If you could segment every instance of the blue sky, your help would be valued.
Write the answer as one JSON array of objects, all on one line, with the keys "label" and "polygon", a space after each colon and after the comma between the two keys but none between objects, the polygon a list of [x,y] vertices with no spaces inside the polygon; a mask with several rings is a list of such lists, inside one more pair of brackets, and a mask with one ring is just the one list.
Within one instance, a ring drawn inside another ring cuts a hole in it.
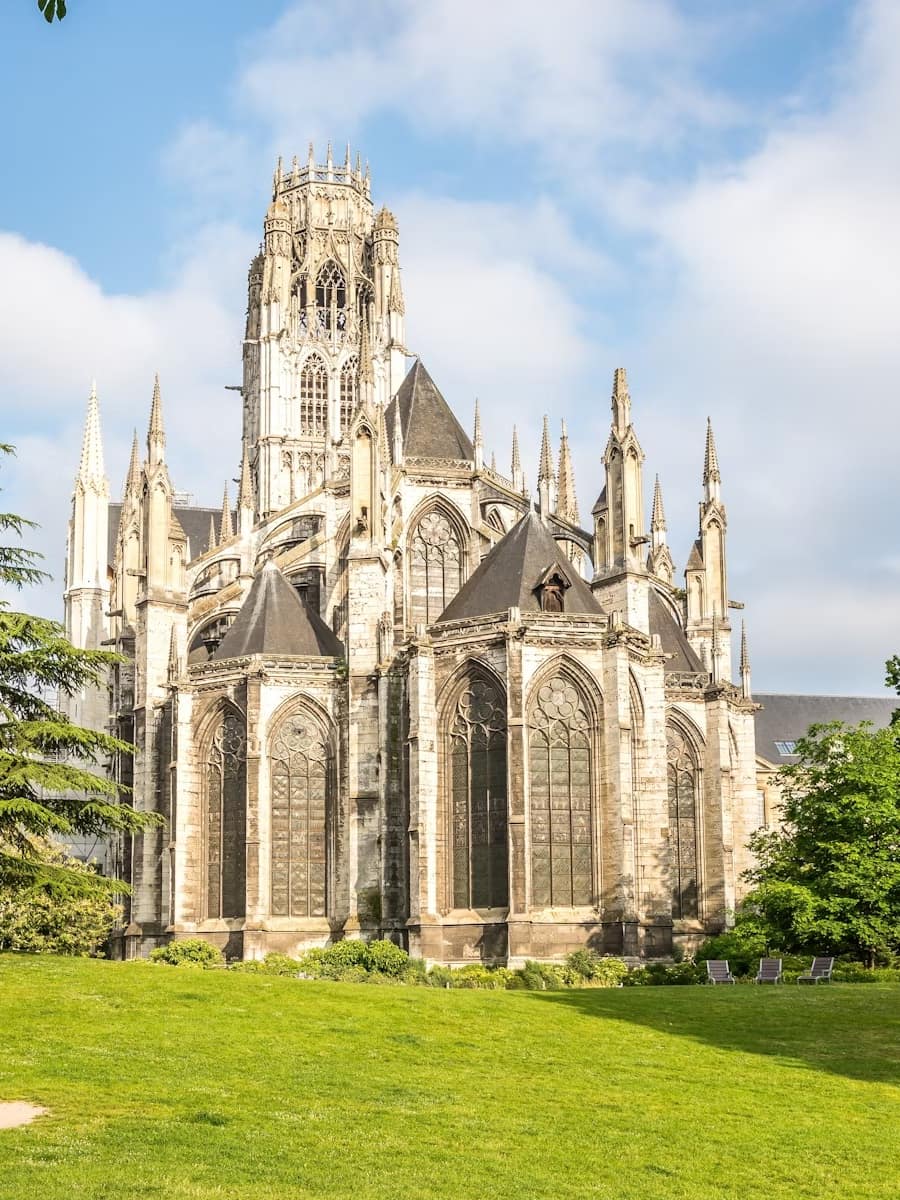
[{"label": "blue sky", "polygon": [[[695,531],[706,414],[714,418],[728,509],[731,594],[745,603],[757,689],[878,693],[884,658],[900,648],[900,548],[896,532],[898,415],[892,392],[899,371],[900,155],[891,134],[900,97],[900,11],[887,1],[792,0],[763,4],[662,0],[559,0],[552,8],[526,0],[396,0],[190,5],[71,0],[65,23],[49,28],[26,0],[0,17],[5,169],[0,201],[0,371],[7,438],[19,444],[19,463],[5,473],[5,503],[40,520],[39,543],[57,576],[86,395],[96,374],[112,488],[120,488],[133,425],[144,428],[154,370],[160,369],[169,430],[169,458],[176,483],[212,504],[235,471],[240,421],[228,384],[238,381],[247,261],[258,239],[275,157],[348,141],[372,162],[373,193],[399,216],[410,347],[421,355],[465,424],[479,394],[488,444],[505,464],[512,421],[518,421],[534,472],[541,415],[568,419],[583,518],[599,491],[613,367],[627,365],[649,492],[659,470],[676,561],[682,567]],[[37,608],[59,610],[53,587],[30,598]]]}]

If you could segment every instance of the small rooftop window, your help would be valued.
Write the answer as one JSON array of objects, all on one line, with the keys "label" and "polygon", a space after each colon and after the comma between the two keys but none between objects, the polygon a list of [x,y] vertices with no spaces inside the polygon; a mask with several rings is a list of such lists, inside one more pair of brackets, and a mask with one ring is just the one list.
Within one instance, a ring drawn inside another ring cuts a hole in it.
[{"label": "small rooftop window", "polygon": [[792,740],[787,741],[775,741],[775,745],[780,756],[785,757],[796,755],[796,741]]}]

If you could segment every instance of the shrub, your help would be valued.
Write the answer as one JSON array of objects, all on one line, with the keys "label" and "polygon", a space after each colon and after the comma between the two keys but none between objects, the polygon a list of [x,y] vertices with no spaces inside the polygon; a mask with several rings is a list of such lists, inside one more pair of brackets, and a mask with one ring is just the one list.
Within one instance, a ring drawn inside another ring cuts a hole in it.
[{"label": "shrub", "polygon": [[230,969],[243,973],[251,973],[290,977],[296,976],[300,970],[300,962],[288,956],[278,952],[269,952],[263,960],[248,960],[237,962],[231,965]]},{"label": "shrub", "polygon": [[489,967],[482,964],[472,964],[450,971],[450,981],[451,987],[459,989],[472,989],[493,990],[504,989],[508,986],[511,973],[508,969],[501,967]]},{"label": "shrub", "polygon": [[628,967],[622,960],[609,957],[602,957],[586,949],[582,949],[569,954],[565,961],[564,976],[565,982],[572,986],[618,987],[628,974]]},{"label": "shrub", "polygon": [[705,964],[697,964],[687,961],[670,965],[660,962],[653,962],[633,970],[622,980],[624,986],[683,986],[703,983],[707,979]]},{"label": "shrub", "polygon": [[222,966],[224,961],[221,951],[209,942],[198,938],[175,939],[164,946],[154,949],[150,955],[150,961],[167,965],[206,968]]},{"label": "shrub", "polygon": [[573,977],[564,965],[538,962],[533,960],[527,960],[523,967],[514,972],[514,981],[511,981],[510,986],[527,990],[558,990],[566,987]]},{"label": "shrub", "polygon": [[379,972],[387,976],[399,978],[403,976],[409,962],[409,956],[403,949],[387,939],[382,939],[367,943],[367,966],[370,971]]},{"label": "shrub", "polygon": [[838,982],[855,983],[900,983],[900,969],[895,967],[867,968],[863,963],[853,962],[851,963],[836,963],[833,974],[833,979]]},{"label": "shrub", "polygon": [[452,980],[453,972],[450,968],[440,965],[434,965],[427,973],[424,981],[427,986],[448,988],[452,986]]},{"label": "shrub", "polygon": [[731,972],[737,977],[751,974],[756,975],[759,959],[768,955],[764,936],[755,930],[743,928],[739,925],[732,929],[705,940],[697,952],[696,958],[698,962],[704,963],[710,959],[723,959],[728,961]]}]

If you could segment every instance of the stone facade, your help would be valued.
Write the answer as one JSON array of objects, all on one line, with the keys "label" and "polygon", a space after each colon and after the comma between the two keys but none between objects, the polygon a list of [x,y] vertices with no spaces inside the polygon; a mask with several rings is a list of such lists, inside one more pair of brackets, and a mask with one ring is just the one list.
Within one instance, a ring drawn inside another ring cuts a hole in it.
[{"label": "stone facade", "polygon": [[78,713],[134,742],[136,754],[112,766],[139,806],[163,813],[165,826],[118,849],[134,891],[118,945],[123,956],[141,955],[170,938],[203,935],[237,958],[300,950],[343,937],[389,937],[432,962],[556,959],[581,946],[636,956],[666,955],[722,926],[740,894],[746,840],[759,814],[748,663],[743,648],[740,684],[731,682],[724,504],[712,430],[708,430],[699,534],[687,566],[685,592],[676,588],[658,480],[648,535],[643,516],[643,463],[624,369],[613,376],[611,429],[590,529],[581,527],[566,433],[555,463],[545,424],[536,507],[526,490],[515,432],[510,477],[486,465],[478,412],[470,440],[420,361],[407,371],[397,222],[387,210],[373,211],[368,172],[334,162],[276,169],[262,248],[250,266],[244,360],[241,478],[236,510],[182,508],[167,472],[161,390],[155,385],[145,461],[134,448],[121,504],[110,505],[103,471],[96,397],[92,397],[71,522],[66,594],[67,628],[78,645],[112,644],[127,657],[110,678],[109,699],[84,698]]}]

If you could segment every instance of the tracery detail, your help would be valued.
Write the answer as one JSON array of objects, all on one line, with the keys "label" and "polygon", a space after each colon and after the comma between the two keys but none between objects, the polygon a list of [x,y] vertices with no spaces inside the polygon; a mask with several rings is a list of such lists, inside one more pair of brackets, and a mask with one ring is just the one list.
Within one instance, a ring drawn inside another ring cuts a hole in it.
[{"label": "tracery detail", "polygon": [[698,793],[699,773],[693,748],[681,732],[671,725],[667,728],[668,786],[669,818],[673,917],[685,919],[697,918],[699,914],[698,895],[699,832],[698,823]]},{"label": "tracery detail", "polygon": [[328,260],[319,270],[316,282],[316,309],[319,328],[331,332],[345,329],[347,318],[347,292],[345,279],[342,271],[333,260]]},{"label": "tracery detail", "polygon": [[451,832],[452,906],[458,908],[479,908],[508,905],[506,717],[505,697],[499,686],[487,678],[474,675],[463,688],[450,719],[449,788]]},{"label": "tracery detail", "polygon": [[346,361],[341,369],[340,376],[340,431],[342,436],[346,434],[356,408],[358,395],[358,359],[354,356]]},{"label": "tracery detail", "polygon": [[271,785],[271,912],[275,916],[325,917],[327,902],[327,822],[331,775],[325,738],[310,714],[299,713],[287,719],[273,738],[270,755]]},{"label": "tracery detail", "polygon": [[299,391],[300,401],[300,434],[311,436],[324,436],[327,428],[327,402],[328,382],[327,371],[323,360],[316,355],[311,355],[305,361],[301,370]]},{"label": "tracery detail", "polygon": [[225,712],[213,735],[205,765],[206,815],[206,917],[211,918],[239,917],[244,915],[245,908],[246,796],[246,739],[243,719],[236,711]]},{"label": "tracery detail", "polygon": [[593,901],[592,762],[589,719],[579,690],[564,674],[556,674],[539,688],[531,708],[529,738],[532,900],[534,907],[586,905]]},{"label": "tracery detail", "polygon": [[422,622],[429,624],[437,620],[443,611],[459,590],[462,582],[462,548],[456,532],[448,517],[440,511],[431,511],[421,518],[412,537],[410,560],[410,576],[411,624]]}]

